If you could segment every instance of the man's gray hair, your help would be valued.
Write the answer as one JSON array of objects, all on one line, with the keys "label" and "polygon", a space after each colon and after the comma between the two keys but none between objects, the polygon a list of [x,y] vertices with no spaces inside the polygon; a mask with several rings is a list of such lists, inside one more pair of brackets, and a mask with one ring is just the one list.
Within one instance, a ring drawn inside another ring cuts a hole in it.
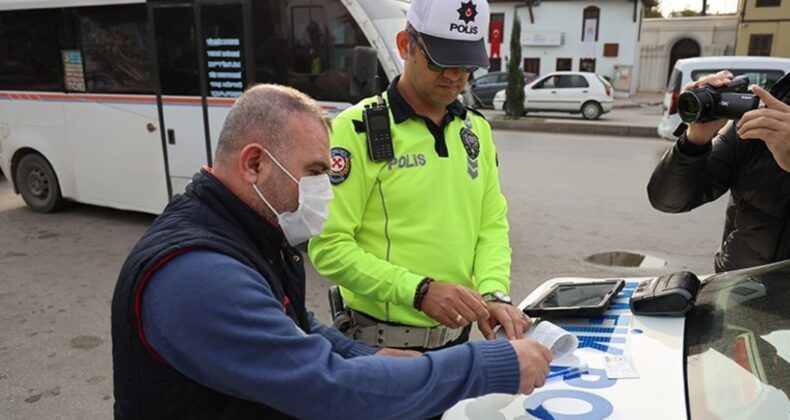
[{"label": "man's gray hair", "polygon": [[291,145],[293,140],[290,135],[289,117],[300,113],[310,118],[316,118],[327,126],[325,113],[315,100],[300,91],[286,86],[271,84],[259,84],[248,89],[244,94],[240,96],[231,109],[223,124],[214,158],[217,163],[227,163],[232,156],[248,144],[255,142],[262,144],[269,150],[275,153]]},{"label": "man's gray hair", "polygon": [[419,33],[408,21],[404,30],[407,34],[409,38],[409,43],[408,52],[410,55],[414,54],[418,44],[420,35]]}]

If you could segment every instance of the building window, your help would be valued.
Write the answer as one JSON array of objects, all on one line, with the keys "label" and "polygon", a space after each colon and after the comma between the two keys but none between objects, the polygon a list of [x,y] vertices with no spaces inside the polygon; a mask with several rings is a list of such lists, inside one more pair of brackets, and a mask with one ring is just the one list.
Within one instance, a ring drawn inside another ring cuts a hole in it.
[{"label": "building window", "polygon": [[540,74],[540,58],[525,58],[523,61],[524,71],[529,73]]},{"label": "building window", "polygon": [[748,54],[754,56],[771,56],[771,51],[773,36],[772,34],[751,34],[749,41]]},{"label": "building window", "polygon": [[586,7],[583,12],[582,31],[582,42],[588,41],[586,42],[598,41],[600,16],[600,8],[593,6]]},{"label": "building window", "polygon": [[604,57],[617,57],[619,52],[619,44],[617,43],[605,43],[604,46]]},{"label": "building window", "polygon": [[589,58],[585,58],[580,60],[579,70],[583,72],[590,72],[595,73],[596,61],[597,60]]},{"label": "building window", "polygon": [[781,0],[756,0],[756,7],[776,7],[781,6]]},{"label": "building window", "polygon": [[572,58],[557,58],[556,65],[556,71],[571,71],[572,69]]},{"label": "building window", "polygon": [[61,91],[63,87],[61,79],[62,66],[57,44],[57,27],[53,17],[53,12],[48,10],[37,10],[33,11],[13,11],[0,13],[0,89],[32,91]]}]

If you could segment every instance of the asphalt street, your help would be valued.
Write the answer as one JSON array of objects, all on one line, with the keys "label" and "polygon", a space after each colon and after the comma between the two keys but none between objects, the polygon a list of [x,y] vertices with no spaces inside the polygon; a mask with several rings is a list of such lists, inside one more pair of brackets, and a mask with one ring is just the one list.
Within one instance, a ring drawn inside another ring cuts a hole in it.
[{"label": "asphalt street", "polygon": [[[708,273],[713,269],[712,257],[720,241],[726,197],[685,215],[660,214],[648,204],[645,187],[654,166],[670,143],[664,140],[496,131],[503,189],[508,199],[513,254],[511,295],[519,301],[544,280],[562,276],[608,277],[621,276],[648,276],[680,270]],[[151,215],[75,204],[56,214],[38,214],[27,209],[4,178],[0,182],[0,419],[110,419],[112,411],[112,373],[109,319],[111,298],[118,270],[132,246],[155,217]],[[592,253],[627,249],[667,260],[667,265],[658,269],[621,268],[592,265],[582,260]],[[329,283],[308,267],[308,304],[324,322],[329,318],[325,294]]]}]

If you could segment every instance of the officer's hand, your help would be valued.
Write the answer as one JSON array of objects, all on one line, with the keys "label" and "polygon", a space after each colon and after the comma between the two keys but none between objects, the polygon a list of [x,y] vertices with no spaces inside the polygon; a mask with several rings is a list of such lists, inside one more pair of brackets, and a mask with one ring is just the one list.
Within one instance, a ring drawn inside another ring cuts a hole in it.
[{"label": "officer's hand", "polygon": [[512,305],[496,302],[490,302],[486,304],[489,312],[492,316],[487,320],[478,321],[478,328],[485,338],[491,340],[496,338],[493,328],[500,323],[503,327],[509,340],[514,340],[522,337],[525,331],[527,331],[532,321],[520,310],[516,307]]},{"label": "officer's hand", "polygon": [[552,361],[552,354],[548,348],[541,344],[533,340],[527,339],[519,339],[510,342],[516,352],[519,364],[520,376],[519,393],[526,394],[532,393],[535,388],[539,388],[544,385],[546,376],[550,373],[549,363]]},{"label": "officer's hand", "polygon": [[406,350],[390,348],[382,348],[374,354],[377,356],[381,356],[404,357],[415,357],[422,356],[422,353],[417,351],[411,350]]},{"label": "officer's hand", "polygon": [[[704,145],[710,142],[727,122],[727,120],[721,119],[703,123],[693,123],[689,125],[686,135],[689,142],[699,145]],[[714,74],[703,77],[694,82],[690,82],[685,86],[684,90],[688,90],[695,89],[703,85],[708,85],[715,88],[729,86],[734,76],[731,72],[725,70]]]},{"label": "officer's hand", "polygon": [[421,310],[431,318],[450,328],[462,328],[475,321],[488,319],[490,315],[481,296],[476,292],[465,287],[438,281],[430,282],[429,288],[422,301]]},{"label": "officer's hand", "polygon": [[753,85],[751,90],[765,103],[767,107],[747,112],[737,124],[739,136],[744,139],[762,139],[780,167],[790,173],[790,106],[782,102],[760,87]]}]

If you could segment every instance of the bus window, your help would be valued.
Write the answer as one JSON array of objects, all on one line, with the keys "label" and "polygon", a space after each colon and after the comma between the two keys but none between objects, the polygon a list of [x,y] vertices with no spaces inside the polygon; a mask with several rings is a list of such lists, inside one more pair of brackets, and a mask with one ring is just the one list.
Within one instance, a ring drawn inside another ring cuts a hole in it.
[{"label": "bus window", "polygon": [[201,20],[202,34],[206,56],[208,91],[208,97],[226,97],[233,98],[241,96],[247,83],[245,76],[245,59],[244,52],[246,47],[244,37],[244,24],[243,19],[244,11],[241,4],[223,4],[213,5],[203,5],[201,11]]},{"label": "bus window", "polygon": [[162,95],[201,96],[198,57],[196,47],[196,35],[194,27],[194,15],[191,7],[163,7],[155,10],[155,26],[159,63],[159,71]]},{"label": "bus window", "polygon": [[62,91],[61,72],[62,68],[57,46],[56,27],[53,17],[54,12],[50,10],[37,10],[33,11],[12,11],[0,12],[0,89],[30,91]]},{"label": "bus window", "polygon": [[356,22],[339,0],[312,0],[307,7],[304,2],[281,0],[263,0],[252,3],[252,28],[254,44],[256,82],[279,83],[292,86],[320,100],[328,101],[353,102],[360,98],[351,98],[349,82],[354,46],[371,46]]},{"label": "bus window", "polygon": [[291,38],[293,42],[294,57],[293,72],[308,74],[311,79],[311,83],[315,83],[318,74],[322,73],[323,69],[329,54],[329,45],[328,41],[329,35],[323,6],[299,6],[291,8]]},{"label": "bus window", "polygon": [[76,9],[84,64],[85,82],[88,92],[101,93],[154,93],[151,63],[152,52],[148,40],[148,25],[145,5],[130,5],[115,7],[103,7]]},{"label": "bus window", "polygon": [[278,0],[261,0],[253,3],[251,24],[252,28],[255,62],[255,81],[259,83],[274,83],[287,85],[291,56],[289,52],[289,43],[285,37],[285,2]]}]

